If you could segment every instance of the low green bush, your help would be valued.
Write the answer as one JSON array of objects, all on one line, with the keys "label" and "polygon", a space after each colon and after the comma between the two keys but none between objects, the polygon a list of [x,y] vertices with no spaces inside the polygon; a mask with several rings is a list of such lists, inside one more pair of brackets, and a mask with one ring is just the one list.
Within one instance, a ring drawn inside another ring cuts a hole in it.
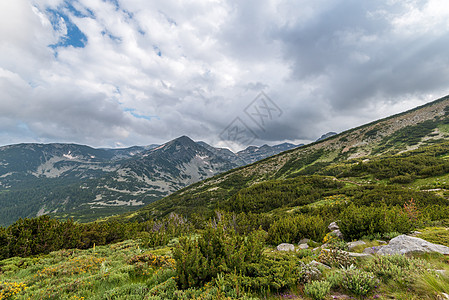
[{"label": "low green bush", "polygon": [[365,206],[358,207],[352,204],[341,213],[339,225],[341,231],[345,237],[346,240],[354,240],[362,238],[362,237],[377,234],[383,234],[391,232],[396,232],[405,233],[409,232],[414,228],[414,224],[402,208],[396,207],[390,207],[385,205],[365,207]]},{"label": "low green bush", "polygon": [[287,216],[274,221],[268,232],[268,242],[274,245],[282,243],[295,243],[304,238],[308,238],[314,240],[322,240],[327,229],[327,225],[322,218],[318,216],[298,215],[294,216]]},{"label": "low green bush", "polygon": [[338,249],[322,249],[319,256],[318,257],[318,261],[326,265],[333,267],[341,268],[342,267],[348,267],[354,264],[355,264],[355,258],[350,256],[348,252],[342,251]]},{"label": "low green bush", "polygon": [[359,296],[364,296],[371,292],[378,284],[378,281],[373,273],[364,271],[359,269],[350,269],[343,272],[342,277],[341,285],[344,289],[353,293]]},{"label": "low green bush", "polygon": [[211,223],[206,228],[201,236],[197,239],[184,237],[179,239],[179,243],[173,250],[173,257],[176,262],[177,279],[179,286],[184,289],[188,288],[201,286],[215,278],[220,273],[228,273],[236,271],[240,274],[246,274],[250,264],[260,262],[263,257],[263,247],[265,240],[265,235],[263,231],[257,231],[253,232],[246,237],[238,235],[234,230],[230,228],[226,229],[223,224],[216,225]]},{"label": "low green bush", "polygon": [[299,271],[298,282],[301,283],[309,283],[320,278],[322,274],[318,267],[316,265],[312,264],[307,264],[300,262]]},{"label": "low green bush", "polygon": [[401,255],[393,255],[389,256],[376,256],[370,260],[363,266],[364,270],[371,272],[384,282],[388,282],[389,280],[393,280],[397,283],[407,285],[412,282],[417,275],[430,268],[430,265],[424,260],[417,258],[408,257]]},{"label": "low green bush", "polygon": [[305,284],[304,289],[305,294],[312,298],[312,299],[317,300],[325,299],[326,295],[329,293],[331,286],[330,282],[324,281],[314,281],[309,283]]}]

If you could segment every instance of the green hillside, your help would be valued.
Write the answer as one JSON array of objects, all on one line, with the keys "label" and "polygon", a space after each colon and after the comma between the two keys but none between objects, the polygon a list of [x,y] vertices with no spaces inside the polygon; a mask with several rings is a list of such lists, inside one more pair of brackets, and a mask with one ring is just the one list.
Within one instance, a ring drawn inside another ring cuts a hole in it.
[{"label": "green hillside", "polygon": [[[195,214],[210,217],[216,208],[236,210],[230,203],[236,200],[243,202],[249,201],[266,202],[273,206],[257,209],[265,212],[282,207],[294,207],[306,204],[301,198],[306,197],[310,203],[322,200],[332,194],[347,194],[352,199],[357,201],[358,195],[374,189],[387,189],[400,190],[406,200],[411,192],[419,199],[430,193],[422,191],[434,185],[448,173],[449,165],[447,161],[449,133],[448,129],[449,119],[449,97],[445,97],[421,107],[344,132],[322,141],[291,150],[244,167],[235,169],[183,189],[128,216],[133,220],[145,219],[149,216],[162,217],[174,212],[188,216]],[[298,178],[298,185],[303,185],[301,179],[313,175],[329,176],[331,179],[345,184],[346,188],[316,192],[312,194],[287,192],[293,183],[287,179]],[[270,189],[269,194],[259,199],[260,190]],[[444,199],[441,192],[428,196]],[[250,211],[251,204],[246,203],[246,211]],[[253,190],[256,197],[250,197]],[[259,202],[256,207],[263,205]]]}]

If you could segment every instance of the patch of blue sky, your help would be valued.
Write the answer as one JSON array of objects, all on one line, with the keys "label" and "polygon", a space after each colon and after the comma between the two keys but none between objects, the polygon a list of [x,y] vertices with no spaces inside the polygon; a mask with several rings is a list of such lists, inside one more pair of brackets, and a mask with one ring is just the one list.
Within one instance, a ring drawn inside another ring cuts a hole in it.
[{"label": "patch of blue sky", "polygon": [[175,20],[170,17],[165,13],[163,11],[159,10],[158,12],[165,17],[166,21],[171,25],[177,26],[177,24]]},{"label": "patch of blue sky", "polygon": [[125,112],[129,112],[133,117],[140,119],[144,119],[149,120],[156,119],[160,120],[160,118],[159,116],[145,115],[144,115],[137,113],[135,109],[129,108],[125,108],[124,110]]},{"label": "patch of blue sky", "polygon": [[18,129],[23,132],[32,133],[32,132],[29,127],[27,123],[20,121],[16,125]]},{"label": "patch of blue sky", "polygon": [[127,20],[128,22],[132,20],[134,16],[135,15],[131,12],[127,10],[122,10],[122,11],[126,18],[126,22]]},{"label": "patch of blue sky", "polygon": [[112,3],[115,7],[116,10],[119,10],[120,6],[118,0],[103,0],[103,2],[107,2]]},{"label": "patch of blue sky", "polygon": [[122,42],[122,38],[117,36],[114,36],[113,34],[106,30],[104,30],[100,33],[104,36],[106,36],[113,41],[118,43]]},{"label": "patch of blue sky", "polygon": [[93,11],[88,8],[84,8],[84,10],[83,12],[76,8],[75,8],[74,4],[78,4],[78,1],[65,1],[64,6],[66,8],[76,17],[81,18],[95,18],[95,15]]},{"label": "patch of blue sky", "polygon": [[159,47],[155,45],[154,44],[153,48],[156,54],[160,57],[162,56],[162,53]]},{"label": "patch of blue sky", "polygon": [[[59,10],[47,9],[46,11],[48,15],[54,30],[58,32],[63,33],[59,40],[56,44],[48,45],[54,49],[60,47],[65,47],[72,46],[78,48],[84,48],[88,41],[87,37],[70,19],[63,11]],[[65,26],[67,28],[62,28]],[[61,32],[66,30],[66,32]]]}]

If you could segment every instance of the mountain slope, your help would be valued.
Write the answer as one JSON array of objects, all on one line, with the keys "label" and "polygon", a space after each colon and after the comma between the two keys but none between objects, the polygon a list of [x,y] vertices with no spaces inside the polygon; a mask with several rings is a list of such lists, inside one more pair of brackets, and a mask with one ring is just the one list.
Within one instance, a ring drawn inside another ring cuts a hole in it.
[{"label": "mountain slope", "polygon": [[250,146],[245,149],[238,152],[235,154],[246,163],[244,165],[253,163],[255,162],[291,149],[303,146],[304,144],[295,145],[290,143],[285,143],[273,146],[266,145],[266,144],[260,147],[254,146]]},{"label": "mountain slope", "polygon": [[[194,214],[209,215],[224,202],[232,200],[241,191],[255,185],[274,180],[279,184],[290,178],[318,174],[333,176],[334,180],[344,180],[351,183],[351,168],[355,165],[373,162],[373,166],[378,159],[390,159],[390,166],[399,159],[413,165],[418,163],[408,161],[416,157],[430,163],[430,168],[435,167],[442,168],[444,173],[446,163],[444,157],[447,148],[445,143],[449,137],[449,97],[445,97],[433,102],[406,112],[352,129],[318,142],[288,151],[244,167],[236,169],[195,184],[177,192],[168,197],[151,204],[128,217],[138,219],[146,219],[148,215],[161,216],[174,212],[190,215]],[[430,153],[438,153],[438,159],[433,161],[429,156],[419,157],[419,151],[412,152],[416,149],[426,149],[432,145],[441,145],[441,150],[424,150]],[[356,180],[364,180],[368,183],[375,183],[382,179],[376,178],[376,171],[365,174]],[[411,152],[411,158],[399,158]],[[419,173],[422,169],[415,175],[423,178],[427,175]],[[407,176],[404,172],[397,176]]]},{"label": "mountain slope", "polygon": [[185,186],[238,166],[238,165],[216,155],[184,136],[160,146],[134,147],[123,149],[95,149],[90,147],[70,144],[23,144],[0,147],[0,224],[8,224],[20,217],[30,217],[49,213],[61,217],[73,217],[77,220],[92,220],[100,217],[129,211],[163,197]]}]

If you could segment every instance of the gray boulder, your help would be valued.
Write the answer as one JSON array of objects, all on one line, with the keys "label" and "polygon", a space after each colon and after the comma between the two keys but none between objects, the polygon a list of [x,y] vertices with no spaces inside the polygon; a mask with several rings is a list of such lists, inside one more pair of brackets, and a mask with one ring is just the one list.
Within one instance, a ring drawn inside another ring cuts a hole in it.
[{"label": "gray boulder", "polygon": [[339,227],[336,222],[332,222],[328,227],[328,228],[330,231],[339,230]]},{"label": "gray boulder", "polygon": [[292,244],[287,243],[284,243],[280,244],[275,248],[279,251],[295,251],[295,246]]},{"label": "gray boulder", "polygon": [[301,239],[298,243],[299,244],[307,244],[310,240],[311,242],[311,240],[307,238],[305,238]]},{"label": "gray boulder", "polygon": [[352,242],[348,242],[347,245],[349,250],[351,250],[356,247],[360,245],[364,245],[367,244],[363,241],[356,241]]},{"label": "gray boulder", "polygon": [[363,252],[364,253],[369,254],[373,255],[371,254],[375,254],[383,247],[385,246],[372,246],[374,247],[369,247],[364,249]]},{"label": "gray boulder", "polygon": [[346,253],[351,257],[371,257],[371,254],[366,253],[362,253],[348,252],[342,251]]},{"label": "gray boulder", "polygon": [[344,239],[344,237],[340,230],[338,229],[332,231],[338,238],[343,239]]},{"label": "gray boulder", "polygon": [[321,267],[326,269],[330,269],[332,268],[320,262],[314,261],[316,260],[313,260],[308,264],[313,265],[319,267]]},{"label": "gray boulder", "polygon": [[382,255],[405,254],[414,253],[418,253],[435,252],[447,255],[449,255],[449,247],[428,242],[422,239],[405,235],[400,235],[390,240],[389,244],[381,248],[376,254]]},{"label": "gray boulder", "polygon": [[[359,253],[349,252],[341,250],[340,251],[340,252],[346,254],[351,257],[369,257],[372,255],[365,253]],[[327,251],[328,252],[332,250],[328,249],[322,249],[323,251]]]},{"label": "gray boulder", "polygon": [[298,250],[303,249],[308,249],[309,248],[308,244],[304,243],[305,244],[301,244],[298,246]]},{"label": "gray boulder", "polygon": [[439,295],[438,294],[437,299],[440,300],[444,300],[449,299],[449,294],[445,293],[443,293]]}]

